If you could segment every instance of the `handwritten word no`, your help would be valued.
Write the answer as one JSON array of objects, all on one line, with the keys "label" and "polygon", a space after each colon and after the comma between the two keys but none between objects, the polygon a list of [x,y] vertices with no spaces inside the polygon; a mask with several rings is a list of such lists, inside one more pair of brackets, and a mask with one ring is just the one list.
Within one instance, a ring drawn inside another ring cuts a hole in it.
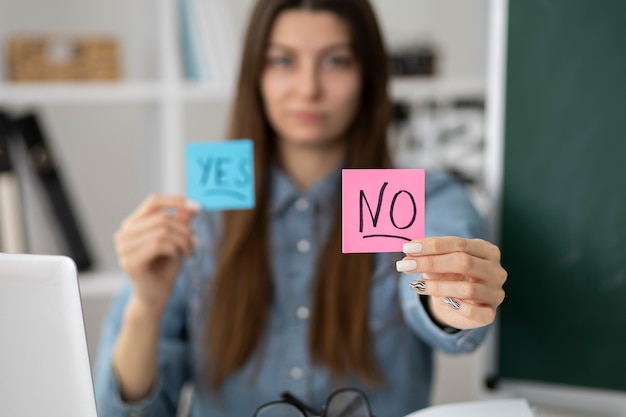
[{"label": "handwritten word no", "polygon": [[[417,217],[417,206],[414,197],[406,190],[400,190],[394,194],[390,205],[389,216],[392,225],[397,229],[402,230],[410,228],[414,223]],[[367,206],[374,229],[377,227],[383,201],[385,189],[386,189],[389,183],[385,182],[380,190],[375,214],[372,213],[371,207],[363,190],[360,190],[359,209],[360,207],[359,226],[359,232],[363,232],[364,224],[364,211],[363,202]],[[410,221],[405,225],[401,226],[396,222],[395,209],[398,197],[405,194],[409,200],[411,205],[410,209],[411,217]],[[363,238],[382,237],[396,238],[408,241],[412,240],[410,236],[405,236],[389,234],[369,234],[363,236]]]},{"label": "handwritten word no", "polygon": [[343,169],[342,174],[342,252],[347,253],[402,252],[402,243],[423,237],[424,231],[425,184],[424,169]]}]

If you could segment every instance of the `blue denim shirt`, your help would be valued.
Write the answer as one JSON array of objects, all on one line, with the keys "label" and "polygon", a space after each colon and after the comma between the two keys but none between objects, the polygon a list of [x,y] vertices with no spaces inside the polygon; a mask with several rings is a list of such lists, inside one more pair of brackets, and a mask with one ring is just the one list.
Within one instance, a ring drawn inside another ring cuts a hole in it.
[{"label": "blue denim shirt", "polygon": [[[308,348],[308,331],[314,270],[320,250],[330,229],[337,198],[336,191],[341,171],[334,172],[303,193],[278,169],[272,171],[272,194],[270,199],[272,271],[275,299],[262,345],[260,361],[251,358],[243,368],[227,378],[216,395],[196,389],[191,408],[192,417],[211,416],[251,417],[258,405],[279,399],[280,393],[286,389],[314,406],[320,406],[335,388],[326,370],[312,363]],[[416,276],[396,273],[395,262],[404,256],[399,253],[377,254],[371,283],[369,320],[375,353],[387,382],[383,387],[369,388],[355,378],[344,385],[362,389],[367,395],[374,415],[381,417],[399,417],[426,406],[430,393],[432,370],[432,349],[439,349],[453,354],[473,351],[484,337],[488,327],[448,334],[433,323],[409,284]],[[197,388],[202,377],[199,361],[201,324],[196,313],[200,305],[203,291],[215,268],[219,213],[204,211],[195,216],[193,227],[201,243],[193,256],[185,261],[162,321],[159,351],[159,374],[153,390],[147,398],[132,404],[125,403],[120,399],[118,383],[111,366],[112,351],[120,328],[125,305],[130,295],[130,286],[126,283],[122,292],[114,301],[103,327],[94,381],[100,417],[131,416],[175,416],[182,384],[192,382]],[[429,172],[426,176],[426,235],[482,236],[483,223],[468,199],[464,189],[447,174]]]}]

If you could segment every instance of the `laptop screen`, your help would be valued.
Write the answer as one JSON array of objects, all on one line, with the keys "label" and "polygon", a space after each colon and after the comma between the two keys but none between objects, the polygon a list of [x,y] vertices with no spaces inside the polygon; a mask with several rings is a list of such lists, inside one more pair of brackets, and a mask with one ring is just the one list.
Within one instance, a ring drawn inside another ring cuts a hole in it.
[{"label": "laptop screen", "polygon": [[43,416],[76,417],[97,417],[76,268],[72,259],[62,256],[0,254],[0,359],[0,416],[23,417]]}]

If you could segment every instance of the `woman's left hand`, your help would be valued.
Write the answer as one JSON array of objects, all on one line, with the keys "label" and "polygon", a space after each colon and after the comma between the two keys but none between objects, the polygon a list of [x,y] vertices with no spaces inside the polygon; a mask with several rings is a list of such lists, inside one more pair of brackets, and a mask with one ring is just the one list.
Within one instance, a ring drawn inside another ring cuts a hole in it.
[{"label": "woman's left hand", "polygon": [[397,263],[398,271],[409,273],[423,273],[422,277],[412,283],[411,286],[417,293],[430,296],[428,300],[431,312],[438,322],[459,329],[469,329],[488,325],[495,320],[497,307],[503,302],[505,294],[502,287],[508,275],[500,263],[500,251],[498,247],[482,239],[468,239],[457,237],[431,237],[411,241],[403,246],[407,256]]}]

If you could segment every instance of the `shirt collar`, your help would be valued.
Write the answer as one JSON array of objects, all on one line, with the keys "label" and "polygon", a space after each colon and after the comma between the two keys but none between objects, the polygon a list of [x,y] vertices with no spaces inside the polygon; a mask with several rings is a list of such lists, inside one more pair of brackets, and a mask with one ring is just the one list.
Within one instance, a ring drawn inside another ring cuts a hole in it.
[{"label": "shirt collar", "polygon": [[301,191],[283,170],[272,163],[270,175],[271,184],[270,191],[270,213],[275,214],[282,212],[297,199],[302,197],[307,199],[312,205],[322,209],[334,207],[340,190],[339,183],[341,175],[341,168],[337,168],[325,177],[314,184],[305,192]]}]

